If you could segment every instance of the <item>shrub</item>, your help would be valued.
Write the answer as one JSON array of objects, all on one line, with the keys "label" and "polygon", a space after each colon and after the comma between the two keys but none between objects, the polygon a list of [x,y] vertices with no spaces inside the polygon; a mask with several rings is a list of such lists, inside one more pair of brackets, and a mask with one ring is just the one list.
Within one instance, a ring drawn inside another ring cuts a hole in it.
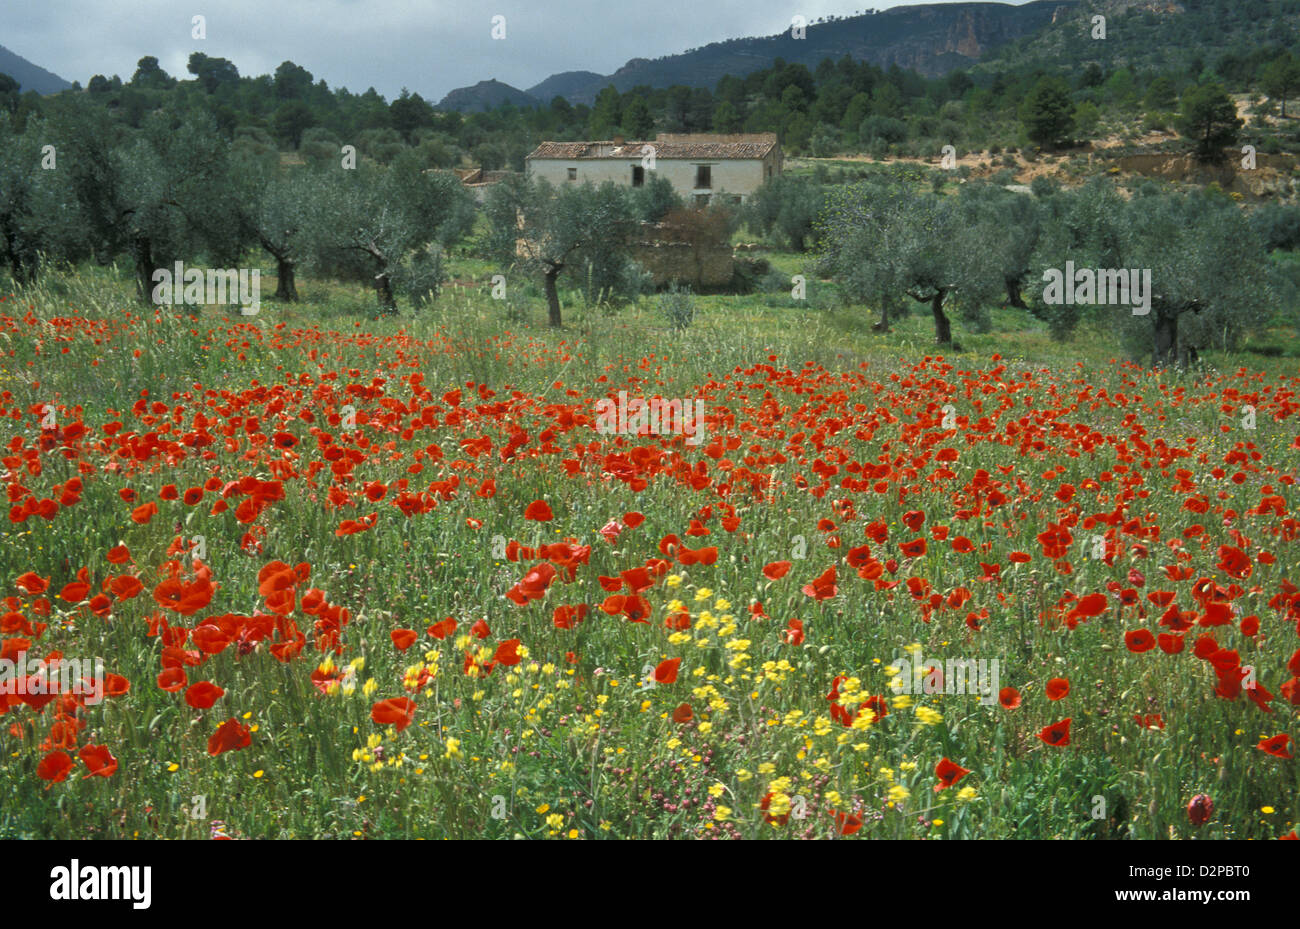
[{"label": "shrub", "polygon": [[759,288],[771,270],[770,263],[766,258],[760,258],[738,257],[733,260],[733,276],[729,290],[734,293],[741,294],[748,294]]},{"label": "shrub", "polygon": [[663,293],[658,297],[658,307],[668,320],[673,329],[683,331],[689,327],[695,319],[695,309],[694,298],[689,288],[680,287],[674,283]]}]

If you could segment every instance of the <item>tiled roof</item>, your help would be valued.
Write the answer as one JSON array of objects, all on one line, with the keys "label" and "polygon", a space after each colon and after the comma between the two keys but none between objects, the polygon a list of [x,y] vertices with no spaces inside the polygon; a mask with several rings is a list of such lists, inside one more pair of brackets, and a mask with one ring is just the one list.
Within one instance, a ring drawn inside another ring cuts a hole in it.
[{"label": "tiled roof", "polygon": [[543,142],[529,155],[527,159],[570,160],[599,159],[619,159],[640,160],[652,147],[655,159],[760,159],[768,155],[776,144],[774,137],[760,140],[733,142],[707,141],[684,141],[626,142],[618,146],[612,141],[572,142]]}]

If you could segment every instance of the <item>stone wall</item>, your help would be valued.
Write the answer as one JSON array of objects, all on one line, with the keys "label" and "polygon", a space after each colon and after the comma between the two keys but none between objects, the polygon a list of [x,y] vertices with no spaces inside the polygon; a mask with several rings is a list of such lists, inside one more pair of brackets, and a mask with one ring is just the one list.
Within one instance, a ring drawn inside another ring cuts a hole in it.
[{"label": "stone wall", "polygon": [[652,274],[656,286],[662,286],[673,281],[688,285],[696,290],[723,286],[731,282],[734,272],[732,250],[729,242],[694,243],[681,240],[677,230],[668,225],[643,223],[633,242],[630,256]]},{"label": "stone wall", "polygon": [[731,250],[726,246],[699,249],[687,243],[651,241],[635,243],[630,256],[653,275],[655,286],[662,286],[674,280],[688,285],[697,290],[723,286],[731,281],[734,271]]}]

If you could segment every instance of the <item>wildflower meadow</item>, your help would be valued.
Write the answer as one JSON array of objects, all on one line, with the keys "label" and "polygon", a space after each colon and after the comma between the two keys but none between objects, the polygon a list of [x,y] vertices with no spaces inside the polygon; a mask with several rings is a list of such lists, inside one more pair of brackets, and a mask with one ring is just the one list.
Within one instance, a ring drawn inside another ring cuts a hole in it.
[{"label": "wildflower meadow", "polygon": [[708,304],[686,332],[634,312],[613,322],[593,314],[556,331],[507,320],[468,290],[416,318],[377,319],[273,306],[252,317],[135,304],[80,282],[73,293],[29,290],[0,302],[0,409],[8,514],[0,538],[0,836],[56,838],[730,838],[734,839],[1295,838],[1300,796],[1295,740],[1300,699],[1300,378],[1281,367],[1150,371],[1104,354],[974,348],[944,356],[893,340],[847,337],[814,310],[758,308],[741,324]]}]

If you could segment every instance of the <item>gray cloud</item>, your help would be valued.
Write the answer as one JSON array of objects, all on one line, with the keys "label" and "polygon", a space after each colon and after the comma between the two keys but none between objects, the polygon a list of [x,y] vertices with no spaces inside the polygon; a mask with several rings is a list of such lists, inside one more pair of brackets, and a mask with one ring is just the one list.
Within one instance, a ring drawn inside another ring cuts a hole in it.
[{"label": "gray cloud", "polygon": [[[38,4],[12,0],[18,8],[0,13],[0,44],[38,65],[84,85],[94,73],[130,78],[140,57],[154,54],[169,73],[187,78],[186,63],[192,51],[232,60],[244,75],[270,73],[282,61],[291,59],[331,85],[360,92],[371,86],[391,99],[403,86],[435,102],[453,88],[492,78],[524,89],[559,71],[588,70],[609,74],[634,57],[659,57],[728,38],[773,34],[788,28],[792,16],[852,15],[871,6],[871,0],[747,0],[620,2],[605,0],[485,0],[147,0],[42,0]],[[191,18],[198,13],[207,17],[207,40],[191,38]],[[493,15],[505,16],[506,39],[494,41],[490,35]],[[923,0],[875,0],[881,9]]]}]

